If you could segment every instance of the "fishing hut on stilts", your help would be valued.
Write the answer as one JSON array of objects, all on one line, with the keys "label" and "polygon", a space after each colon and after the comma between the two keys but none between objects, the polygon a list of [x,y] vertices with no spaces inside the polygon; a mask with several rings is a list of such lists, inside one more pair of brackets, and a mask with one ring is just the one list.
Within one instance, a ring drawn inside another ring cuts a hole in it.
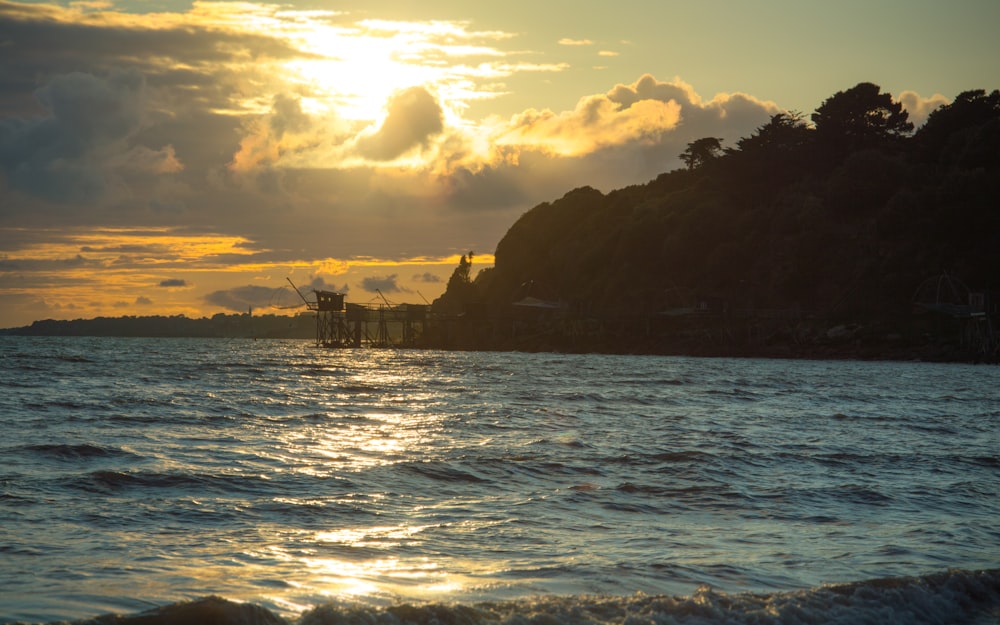
[{"label": "fishing hut on stilts", "polygon": [[345,294],[331,291],[314,290],[315,301],[307,300],[289,278],[290,283],[305,303],[308,309],[316,313],[316,346],[327,348],[368,347],[415,347],[426,333],[428,320],[428,306],[413,304],[391,304],[380,291],[376,291],[381,301],[377,304],[357,304],[345,302]]},{"label": "fishing hut on stilts", "polygon": [[957,331],[960,346],[974,355],[976,359],[991,362],[1000,362],[1000,336],[994,327],[991,317],[995,315],[999,308],[989,292],[972,292],[961,281],[945,272],[941,274],[927,279],[917,289],[913,299],[915,305],[921,309],[936,314],[943,319],[950,319]]}]

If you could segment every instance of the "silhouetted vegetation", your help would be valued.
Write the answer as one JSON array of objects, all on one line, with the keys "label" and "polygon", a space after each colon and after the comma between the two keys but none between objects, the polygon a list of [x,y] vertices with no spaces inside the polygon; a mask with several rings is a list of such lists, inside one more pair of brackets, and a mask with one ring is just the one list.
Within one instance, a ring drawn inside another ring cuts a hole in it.
[{"label": "silhouetted vegetation", "polygon": [[461,257],[459,264],[453,272],[446,286],[446,292],[436,300],[433,306],[433,311],[441,313],[461,313],[472,306],[477,300],[477,292],[472,283],[471,269],[472,267],[473,251]]},{"label": "silhouetted vegetation", "polygon": [[315,336],[315,316],[311,312],[295,316],[232,314],[219,313],[210,318],[192,319],[181,315],[171,316],[131,316],[68,320],[40,320],[27,327],[0,330],[0,334],[28,336],[84,336],[155,337],[230,338],[311,338]]},{"label": "silhouetted vegetation", "polygon": [[[495,267],[482,272],[470,283],[458,279],[441,300],[487,306],[496,319],[468,329],[469,345],[522,348],[533,344],[562,349],[615,349],[696,352],[697,336],[726,354],[751,345],[779,344],[788,349],[819,345],[834,328],[849,327],[857,345],[859,328],[899,341],[920,341],[955,329],[935,321],[913,322],[913,296],[924,279],[947,272],[975,291],[988,293],[1000,283],[1000,93],[967,91],[936,111],[915,132],[906,111],[876,84],[862,83],[825,100],[812,115],[810,125],[799,112],[781,113],[729,148],[712,136],[692,142],[680,157],[687,167],[663,174],[650,182],[604,194],[589,187],[575,189],[558,200],[537,205],[517,220],[497,246]],[[511,304],[525,300],[558,303],[560,314],[545,306],[511,311]],[[511,339],[523,317],[534,338],[530,342]],[[513,318],[515,331],[502,330]]]}]

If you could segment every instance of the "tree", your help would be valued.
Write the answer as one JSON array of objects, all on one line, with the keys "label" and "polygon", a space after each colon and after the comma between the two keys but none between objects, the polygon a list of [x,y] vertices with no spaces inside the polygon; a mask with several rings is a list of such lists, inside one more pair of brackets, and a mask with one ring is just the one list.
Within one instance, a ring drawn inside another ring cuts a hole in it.
[{"label": "tree", "polygon": [[449,291],[459,292],[466,288],[471,282],[471,262],[472,252],[467,256],[463,254],[458,265],[449,279],[446,290]]},{"label": "tree", "polygon": [[719,157],[724,152],[721,144],[722,138],[706,137],[694,141],[687,144],[687,149],[682,153],[679,156],[690,171]]},{"label": "tree", "polygon": [[845,91],[838,92],[823,102],[811,116],[819,139],[823,147],[832,151],[833,155],[841,157],[853,151],[868,148],[877,148],[908,135],[913,129],[913,124],[908,121],[908,113],[902,108],[902,104],[893,100],[891,94],[880,92],[880,87],[872,83],[863,82]]},{"label": "tree", "polygon": [[811,150],[814,132],[797,112],[781,112],[772,116],[767,124],[758,127],[752,135],[738,140],[735,148],[726,149],[730,172],[736,184],[727,186],[735,191],[735,196],[754,204],[759,204],[764,198],[772,195],[810,169],[814,161]]},{"label": "tree", "polygon": [[756,158],[772,158],[782,155],[796,152],[808,143],[811,131],[800,112],[791,111],[778,113],[772,116],[767,124],[757,128],[750,137],[739,139],[736,144],[738,149],[744,152],[749,153]]},{"label": "tree", "polygon": [[[952,103],[939,107],[931,113],[926,122],[917,132],[915,138],[921,146],[924,158],[933,161],[945,155],[950,144],[963,144],[967,139],[966,135],[972,135],[989,122],[1000,120],[1000,91],[996,90],[989,93],[982,89],[961,92]],[[957,145],[951,145],[952,150],[956,150]]]},{"label": "tree", "polygon": [[478,297],[476,288],[471,279],[471,259],[474,253],[470,252],[468,256],[463,255],[448,281],[445,292],[433,302],[433,307],[436,311],[443,312],[459,313],[464,311],[468,306],[476,301]]}]

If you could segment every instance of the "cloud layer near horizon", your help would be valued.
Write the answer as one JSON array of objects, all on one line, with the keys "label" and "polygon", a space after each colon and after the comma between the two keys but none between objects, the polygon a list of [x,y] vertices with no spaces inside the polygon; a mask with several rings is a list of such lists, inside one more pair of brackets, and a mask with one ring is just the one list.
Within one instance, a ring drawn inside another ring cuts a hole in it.
[{"label": "cloud layer near horizon", "polygon": [[[258,305],[263,292],[246,285],[251,279],[281,286],[280,275],[306,275],[311,282],[407,293],[423,285],[439,290],[457,252],[491,249],[521,212],[584,184],[606,190],[642,182],[677,166],[686,143],[705,136],[722,137],[727,144],[749,134],[782,108],[744,93],[718,94],[707,100],[678,77],[666,82],[649,75],[580,97],[574,109],[559,111],[540,108],[473,119],[466,116],[473,104],[503,100],[506,82],[521,74],[565,72],[566,64],[544,62],[518,50],[511,33],[471,31],[464,23],[356,21],[334,12],[298,12],[269,5],[196,2],[188,13],[139,15],[0,1],[0,116],[0,299],[23,311],[19,321],[44,309],[61,314],[42,293],[58,285],[74,284],[79,309],[101,311],[100,285],[113,301],[152,303],[192,315],[207,308]],[[911,92],[900,97],[919,123],[943,98],[925,99]],[[86,232],[102,231],[102,251],[79,244]],[[218,250],[198,247],[208,240],[225,240]],[[186,287],[160,290],[147,297],[145,286]],[[388,271],[385,266],[411,266],[414,270]]]}]

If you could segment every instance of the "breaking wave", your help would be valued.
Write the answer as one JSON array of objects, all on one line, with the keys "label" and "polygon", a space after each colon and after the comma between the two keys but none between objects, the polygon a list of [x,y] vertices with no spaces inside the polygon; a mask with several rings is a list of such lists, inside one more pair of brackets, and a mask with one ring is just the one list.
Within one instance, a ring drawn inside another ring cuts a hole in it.
[{"label": "breaking wave", "polygon": [[811,623],[854,625],[870,623],[879,625],[962,624],[983,625],[1000,622],[1000,569],[973,572],[957,570],[920,577],[888,578],[788,592],[727,594],[703,585],[692,596],[652,596],[640,594],[627,597],[582,596],[537,598],[470,604],[397,604],[385,608],[346,603],[333,603],[310,609],[296,618],[286,618],[258,605],[238,603],[214,596],[170,605],[130,616],[106,615],[75,623],[79,625],[175,625],[183,623],[211,623],[215,625],[619,625],[659,624],[796,625]]}]

